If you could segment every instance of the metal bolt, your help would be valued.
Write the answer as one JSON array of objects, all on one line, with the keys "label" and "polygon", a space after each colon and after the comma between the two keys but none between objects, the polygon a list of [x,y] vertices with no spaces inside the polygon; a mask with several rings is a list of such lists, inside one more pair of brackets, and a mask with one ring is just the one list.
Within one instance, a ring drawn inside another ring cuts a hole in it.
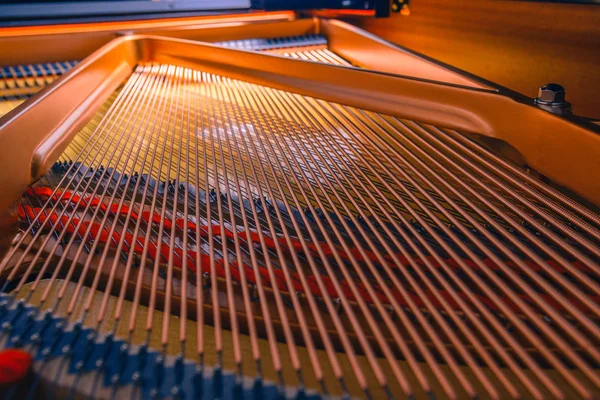
[{"label": "metal bolt", "polygon": [[563,86],[555,83],[548,83],[548,84],[541,86],[538,92],[538,96],[535,101],[539,105],[555,107],[562,108],[569,108],[570,104],[566,100],[566,92]]},{"label": "metal bolt", "polygon": [[558,84],[554,83],[550,83],[540,87],[538,94],[538,100],[545,103],[560,103],[565,101],[566,93],[564,87]]}]

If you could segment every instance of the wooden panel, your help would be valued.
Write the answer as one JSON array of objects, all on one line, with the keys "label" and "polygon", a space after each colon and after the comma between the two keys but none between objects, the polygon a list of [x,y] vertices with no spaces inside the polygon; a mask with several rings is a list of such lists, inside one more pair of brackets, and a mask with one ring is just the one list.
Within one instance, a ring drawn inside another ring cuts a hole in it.
[{"label": "wooden panel", "polygon": [[407,18],[396,14],[386,19],[355,19],[350,22],[386,39],[535,98],[539,86],[548,82],[557,82],[566,87],[568,99],[573,103],[577,114],[600,119],[600,5],[573,5],[527,1],[489,0],[411,0],[412,13]]}]

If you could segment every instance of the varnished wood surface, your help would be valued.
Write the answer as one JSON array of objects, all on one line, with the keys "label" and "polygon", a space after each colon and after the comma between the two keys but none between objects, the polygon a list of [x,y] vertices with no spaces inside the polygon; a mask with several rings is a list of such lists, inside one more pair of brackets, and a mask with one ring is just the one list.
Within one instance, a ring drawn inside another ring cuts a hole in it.
[{"label": "varnished wood surface", "polygon": [[411,15],[407,17],[396,14],[384,19],[357,19],[348,21],[388,40],[532,97],[536,97],[538,86],[550,82],[557,82],[566,87],[568,100],[574,104],[574,110],[577,114],[600,119],[600,5],[564,4],[532,1],[488,0],[411,0]]}]

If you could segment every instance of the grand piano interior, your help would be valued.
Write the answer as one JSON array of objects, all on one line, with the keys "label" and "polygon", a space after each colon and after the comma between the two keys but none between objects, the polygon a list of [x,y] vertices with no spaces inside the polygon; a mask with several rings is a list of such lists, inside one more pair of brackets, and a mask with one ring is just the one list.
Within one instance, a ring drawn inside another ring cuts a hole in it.
[{"label": "grand piano interior", "polygon": [[[598,122],[600,7],[593,1],[550,1],[328,0],[116,0],[72,2],[0,2],[0,393],[3,398],[535,398],[600,398],[600,126]],[[543,64],[536,48],[572,55]],[[552,20],[553,15],[562,25],[539,36],[539,19]],[[510,73],[498,65],[482,69],[483,60],[509,57]],[[506,25],[513,28],[502,43]]]}]

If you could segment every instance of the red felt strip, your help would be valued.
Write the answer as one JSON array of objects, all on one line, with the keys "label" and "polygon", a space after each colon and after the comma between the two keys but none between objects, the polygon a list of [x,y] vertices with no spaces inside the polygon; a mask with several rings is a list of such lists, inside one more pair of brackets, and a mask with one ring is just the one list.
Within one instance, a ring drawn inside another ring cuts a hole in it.
[{"label": "red felt strip", "polygon": [[[161,261],[165,263],[170,262],[178,268],[182,268],[184,257],[187,257],[187,267],[192,271],[196,272],[197,261],[199,261],[202,273],[211,273],[210,263],[211,259],[209,255],[186,249],[176,248],[172,251],[168,243],[161,243],[159,248],[153,241],[148,241],[147,255],[155,261],[159,256]],[[72,235],[76,230],[85,239],[99,242],[116,249],[122,237],[120,232],[113,232],[111,237],[109,229],[105,227],[101,228],[99,224],[86,221],[82,222],[78,229],[79,219],[73,217],[69,222],[69,217],[64,215],[60,218],[60,223],[55,230],[60,231],[65,230]],[[39,213],[38,221],[42,224],[48,219],[53,225],[59,222],[59,217],[56,213],[26,206],[19,206],[18,214],[23,220],[27,215],[31,220]],[[128,231],[124,234],[122,251],[128,252],[133,244],[135,254],[142,255],[144,249],[145,239],[142,235],[135,238]],[[248,282],[256,284],[255,270],[249,265],[243,264],[241,269],[237,262],[230,262],[231,274],[236,280],[240,281],[240,271],[243,270]],[[332,278],[324,275],[320,277],[327,295],[334,298],[339,297]],[[374,303],[374,299],[369,293],[366,285],[360,281],[354,283],[362,299],[368,303]],[[316,276],[307,276],[308,289],[317,297],[323,297],[324,293],[320,290]],[[356,297],[350,287],[349,283],[338,279],[343,295],[351,301],[356,301]],[[267,269],[263,267],[257,268],[264,286],[272,287],[272,281]],[[275,271],[276,284],[281,291],[288,291],[283,271]],[[215,274],[222,279],[226,277],[222,259],[215,259]],[[444,290],[437,290],[451,308],[460,312],[460,308]],[[372,285],[378,299],[385,304],[391,303],[378,285]],[[401,306],[409,306],[405,298],[395,289],[391,289],[391,293]],[[563,307],[546,294],[540,294],[551,306],[560,311],[565,311]],[[304,292],[297,273],[292,273],[294,291]],[[484,296],[476,295],[486,306],[495,311],[499,311],[498,307]],[[426,295],[435,307],[439,309],[443,306],[430,291],[425,290]],[[417,295],[409,294],[417,306],[425,308],[425,303]],[[518,311],[516,304],[510,299],[501,297],[502,301],[513,310]],[[526,295],[522,294],[518,297],[534,306],[533,301]],[[586,309],[585,305],[573,300],[572,305],[582,310]],[[213,234],[217,235],[221,233],[219,226],[212,226]],[[592,296],[596,302],[600,304],[600,300]],[[467,301],[466,297],[462,298]]]},{"label": "red felt strip", "polygon": [[[124,205],[112,204],[108,206],[93,195],[82,197],[69,190],[57,190],[55,194],[50,187],[30,187],[27,191],[28,195],[44,198],[50,198],[54,201],[70,202],[80,208],[84,208],[90,203],[94,206],[99,206],[102,211],[109,212],[114,215],[126,216],[130,211],[130,206]],[[336,252],[343,260],[349,261],[353,258],[360,262],[368,260],[377,263],[381,263],[378,254],[364,248],[365,257],[357,248],[350,248],[348,255],[340,245],[332,247],[325,243],[315,243],[307,242],[307,247],[313,255],[317,255],[320,248],[326,258],[333,258]],[[227,229],[221,230],[221,226],[215,225],[211,227],[203,226],[198,227],[193,221],[187,221],[187,229],[193,231],[199,228],[201,235],[206,238],[210,228],[214,236],[226,236],[230,239],[234,239],[234,233]],[[159,225],[162,221],[165,229],[171,230],[173,222],[168,218],[163,218],[159,213],[142,212],[142,221]],[[290,238],[290,247],[285,237],[280,237],[276,239],[285,250],[294,249],[302,253],[304,249],[301,241],[296,238]],[[244,232],[238,232],[238,238],[248,243],[260,244],[260,235],[256,232],[250,232],[250,237]],[[546,260],[547,264],[556,271],[563,274],[568,273],[567,269],[553,260]],[[455,259],[443,260],[453,271],[457,272],[463,269]],[[592,273],[591,269],[578,261],[573,261],[571,266],[585,273]],[[481,260],[488,269],[500,272],[500,268],[492,259]],[[275,240],[267,235],[263,235],[266,248],[276,250]],[[398,252],[395,256],[403,267],[410,267],[410,261],[402,254]],[[543,270],[541,266],[527,259],[524,264],[533,271],[539,272]],[[477,271],[482,270],[473,260],[463,259],[463,263],[469,268]],[[400,268],[389,254],[383,257],[389,266],[394,269]],[[433,256],[425,256],[426,260],[435,268],[443,268]],[[515,271],[522,273],[522,268],[510,260],[505,263]],[[182,231],[185,227],[185,221],[182,217],[174,222]],[[139,215],[132,209],[131,218],[137,222]],[[416,259],[417,264],[424,265],[423,260]]]}]

